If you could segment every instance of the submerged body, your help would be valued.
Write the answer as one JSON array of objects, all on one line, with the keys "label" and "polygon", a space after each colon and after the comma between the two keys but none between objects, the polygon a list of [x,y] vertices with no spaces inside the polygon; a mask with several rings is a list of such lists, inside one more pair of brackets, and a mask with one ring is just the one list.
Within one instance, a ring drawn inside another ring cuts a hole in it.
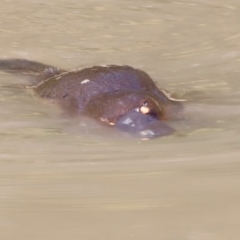
[{"label": "submerged body", "polygon": [[66,71],[47,65],[36,62],[18,59],[10,59],[8,60],[0,60],[0,70],[13,73],[26,74],[32,76],[32,87],[35,93],[41,97],[58,103],[64,111],[72,115],[84,115],[105,123],[111,126],[115,126],[123,131],[127,131],[139,136],[148,138],[170,134],[175,131],[162,122],[172,118],[181,107],[179,102],[168,97],[165,92],[160,90],[148,74],[141,70],[126,66],[108,65],[110,66],[96,66],[88,68]]}]

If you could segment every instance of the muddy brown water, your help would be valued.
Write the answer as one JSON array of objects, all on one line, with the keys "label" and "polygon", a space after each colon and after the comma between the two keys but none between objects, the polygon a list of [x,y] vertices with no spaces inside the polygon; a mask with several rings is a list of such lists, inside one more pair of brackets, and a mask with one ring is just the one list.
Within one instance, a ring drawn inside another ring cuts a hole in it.
[{"label": "muddy brown water", "polygon": [[149,141],[141,141],[118,135],[112,132],[106,132],[92,122],[62,118],[59,109],[35,98],[23,87],[27,82],[26,78],[0,73],[0,239],[7,240],[23,239],[28,240],[64,240],[68,239],[105,240],[119,239],[154,240],[208,240],[239,239],[240,197],[240,110],[239,106],[240,100],[240,2],[236,0],[195,0],[159,1],[91,0],[85,1],[45,0],[0,0],[0,58],[24,58],[54,65],[68,69],[99,64],[127,64],[145,70],[158,82],[159,86],[188,99],[185,110],[187,118],[183,121],[174,123],[178,130],[176,135]]}]

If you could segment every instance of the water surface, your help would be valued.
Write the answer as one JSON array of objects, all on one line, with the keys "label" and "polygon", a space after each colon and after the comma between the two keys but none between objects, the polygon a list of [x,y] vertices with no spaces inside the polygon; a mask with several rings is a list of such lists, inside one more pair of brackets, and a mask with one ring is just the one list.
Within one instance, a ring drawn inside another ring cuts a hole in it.
[{"label": "water surface", "polygon": [[240,161],[239,141],[240,101],[239,65],[240,57],[240,28],[239,1],[231,0],[227,2],[222,0],[138,1],[113,0],[89,1],[0,0],[0,30],[1,58],[25,58],[42,62],[68,69],[99,64],[126,64],[145,70],[156,80],[159,86],[187,99],[185,111],[187,119],[174,123],[179,132],[173,136],[147,141],[142,141],[121,136],[112,132],[106,132],[93,123],[82,126],[87,122],[63,118],[59,109],[32,96],[24,87],[29,82],[23,77],[0,73],[0,165],[0,239],[22,239],[27,240],[104,239],[130,239],[203,240],[239,239],[240,191],[239,183]]}]

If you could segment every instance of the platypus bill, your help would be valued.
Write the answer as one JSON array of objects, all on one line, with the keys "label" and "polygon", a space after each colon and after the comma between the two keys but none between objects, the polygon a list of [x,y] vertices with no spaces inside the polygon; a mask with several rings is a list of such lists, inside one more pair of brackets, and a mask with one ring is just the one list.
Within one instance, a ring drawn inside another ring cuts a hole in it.
[{"label": "platypus bill", "polygon": [[182,106],[180,102],[167,96],[165,92],[160,90],[148,74],[141,70],[128,66],[119,66],[115,65],[101,66],[97,66],[69,71],[64,70],[37,62],[19,59],[9,59],[7,60],[0,60],[0,70],[11,73],[18,74],[23,74],[31,76],[32,82],[32,87],[36,95],[42,98],[48,99],[57,103],[66,112],[72,115],[84,115],[102,122],[110,126],[129,133],[135,136],[146,139],[169,135],[175,131],[172,127],[168,126],[166,122],[174,116],[174,112],[179,110]]}]

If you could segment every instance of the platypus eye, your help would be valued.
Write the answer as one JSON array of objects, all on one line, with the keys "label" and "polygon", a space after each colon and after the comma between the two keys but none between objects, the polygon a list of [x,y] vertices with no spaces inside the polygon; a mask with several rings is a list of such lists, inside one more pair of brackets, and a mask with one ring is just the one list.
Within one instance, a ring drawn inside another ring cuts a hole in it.
[{"label": "platypus eye", "polygon": [[148,114],[151,110],[148,102],[146,101],[145,100],[139,108],[139,112],[140,112],[144,114]]},{"label": "platypus eye", "polygon": [[145,101],[141,103],[140,107],[136,109],[136,111],[146,115],[149,115],[153,117],[154,118],[161,118],[162,112],[162,108],[161,110],[160,106],[156,106],[152,103],[147,101]]}]

